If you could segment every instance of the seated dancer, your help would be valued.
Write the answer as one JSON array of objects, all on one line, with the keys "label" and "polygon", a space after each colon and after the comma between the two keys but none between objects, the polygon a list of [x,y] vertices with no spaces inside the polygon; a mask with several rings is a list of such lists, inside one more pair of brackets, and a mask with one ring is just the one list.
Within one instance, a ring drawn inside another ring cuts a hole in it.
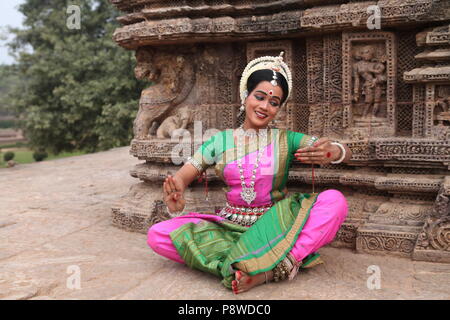
[{"label": "seated dancer", "polygon": [[[148,232],[148,245],[157,253],[172,260],[221,277],[224,285],[238,294],[260,284],[294,278],[300,268],[306,268],[320,263],[317,250],[332,241],[348,212],[347,201],[341,192],[332,189],[317,193],[294,193],[288,196],[286,186],[290,166],[294,157],[303,163],[323,164],[347,162],[352,154],[347,146],[324,137],[320,138],[288,130],[268,127],[292,92],[292,80],[290,71],[280,53],[279,57],[264,56],[251,61],[244,70],[240,85],[240,90],[242,105],[241,112],[245,111],[245,121],[240,128],[223,130],[209,138],[183,166],[172,176],[168,176],[163,184],[164,198],[169,214],[176,217],[153,225]],[[213,164],[216,173],[226,184],[226,206],[215,214],[205,214],[194,212],[182,213],[186,202],[183,196],[186,187]]]}]

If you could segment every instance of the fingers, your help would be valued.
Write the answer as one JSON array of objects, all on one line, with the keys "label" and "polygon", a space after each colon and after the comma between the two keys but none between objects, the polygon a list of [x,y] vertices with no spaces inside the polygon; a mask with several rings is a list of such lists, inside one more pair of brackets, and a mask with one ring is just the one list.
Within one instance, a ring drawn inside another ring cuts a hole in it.
[{"label": "fingers", "polygon": [[174,192],[178,191],[175,185],[175,183],[173,177],[169,175],[168,177],[169,185],[172,191]]},{"label": "fingers", "polygon": [[175,178],[171,176],[169,176],[169,183],[171,188],[173,192],[173,199],[176,201],[180,200],[181,196],[181,190],[177,184]]},{"label": "fingers", "polygon": [[172,200],[176,202],[181,201],[180,203],[183,204],[184,199],[182,197],[180,189],[176,184],[176,180],[170,175],[168,175],[163,184],[163,189],[165,197],[165,202]]},{"label": "fingers", "polygon": [[324,151],[308,151],[306,152],[296,153],[295,156],[298,161],[309,164],[323,164],[327,163],[327,161],[331,159],[331,155],[330,152]]},{"label": "fingers", "polygon": [[323,138],[318,139],[314,144],[315,147],[319,147],[327,143],[328,142],[330,142],[330,139],[326,137],[321,137]]},{"label": "fingers", "polygon": [[326,163],[331,157],[331,154],[329,149],[330,145],[330,139],[326,137],[322,137],[314,143],[314,145],[298,149],[294,155],[296,158],[298,160],[305,163],[322,164]]},{"label": "fingers", "polygon": [[301,152],[312,151],[322,150],[325,146],[326,148],[327,143],[332,141],[330,139],[326,137],[323,137],[319,139],[312,145],[314,146],[310,146],[297,149],[296,153],[297,152]]},{"label": "fingers", "polygon": [[169,175],[165,180],[163,184],[164,187],[164,191],[169,194],[170,194],[177,191],[177,187],[176,189],[175,184],[172,177]]},{"label": "fingers", "polygon": [[316,150],[318,151],[308,151],[297,153],[295,155],[296,158],[301,161],[302,160],[318,160],[327,157],[328,152],[320,150]]},{"label": "fingers", "polygon": [[163,188],[166,201],[171,200],[175,200],[174,195],[175,195],[175,191],[173,187],[171,186],[170,181],[170,176],[167,178],[166,178],[163,184]]},{"label": "fingers", "polygon": [[168,197],[166,196],[170,195],[170,192],[169,187],[166,181],[167,181],[166,179],[163,183],[163,191],[165,196]]},{"label": "fingers", "polygon": [[306,147],[297,149],[296,153],[300,153],[315,152],[323,150],[323,146],[315,147],[317,146],[310,146]]},{"label": "fingers", "polygon": [[173,199],[173,193],[169,192],[167,188],[168,188],[166,183],[164,183],[164,201],[167,203],[172,201]]}]

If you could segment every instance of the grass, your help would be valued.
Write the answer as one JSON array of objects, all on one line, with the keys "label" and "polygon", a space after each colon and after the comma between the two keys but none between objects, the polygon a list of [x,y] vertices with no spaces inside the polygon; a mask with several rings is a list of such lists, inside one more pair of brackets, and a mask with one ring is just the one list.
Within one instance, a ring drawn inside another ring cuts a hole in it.
[{"label": "grass", "polygon": [[[11,148],[15,148],[9,151],[13,151],[15,155],[13,159],[16,163],[22,164],[31,163],[35,162],[33,155],[33,151],[25,147],[14,145],[1,145],[0,149]],[[77,151],[73,152],[63,152],[57,155],[53,154],[49,154],[49,156],[42,161],[46,161],[75,156],[86,154],[86,152],[82,151]],[[6,163],[3,158],[5,153],[5,149],[0,155],[0,167],[6,167]]]},{"label": "grass", "polygon": [[13,151],[15,155],[13,159],[13,160],[18,163],[30,163],[35,161],[32,156],[32,153],[34,152],[27,150],[29,149],[18,149],[16,150],[12,150],[12,153]]}]

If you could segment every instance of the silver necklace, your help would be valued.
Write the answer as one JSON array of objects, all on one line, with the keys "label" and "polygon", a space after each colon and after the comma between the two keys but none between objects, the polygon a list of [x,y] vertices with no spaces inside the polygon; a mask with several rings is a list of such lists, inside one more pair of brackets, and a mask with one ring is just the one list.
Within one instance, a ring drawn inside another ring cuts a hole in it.
[{"label": "silver necklace", "polygon": [[[256,172],[263,152],[262,150],[258,150],[257,158],[253,168],[251,177],[250,186],[247,186],[243,172],[242,163],[242,158],[244,154],[242,146],[238,146],[239,155],[237,160],[239,171],[242,189],[240,195],[243,200],[249,205],[256,199],[256,192],[254,188],[256,176]],[[264,134],[258,136],[264,136],[267,134],[264,130]],[[258,134],[253,133],[257,136]],[[240,128],[242,129],[242,125]],[[242,135],[239,136],[242,137]]]}]

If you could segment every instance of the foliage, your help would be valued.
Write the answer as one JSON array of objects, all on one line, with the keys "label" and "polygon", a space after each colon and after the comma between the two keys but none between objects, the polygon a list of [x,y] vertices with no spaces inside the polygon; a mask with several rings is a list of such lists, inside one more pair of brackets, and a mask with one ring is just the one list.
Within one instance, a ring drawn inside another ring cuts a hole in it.
[{"label": "foliage", "polygon": [[4,161],[7,162],[8,162],[8,161],[13,159],[15,155],[14,152],[9,151],[5,153],[3,157]]},{"label": "foliage", "polygon": [[[132,137],[132,126],[138,107],[139,96],[144,84],[137,81],[133,72],[135,61],[132,51],[127,51],[117,46],[112,39],[112,34],[118,24],[115,20],[118,14],[108,0],[26,0],[18,9],[25,16],[23,29],[12,29],[15,38],[10,47],[18,62],[15,67],[22,80],[9,97],[9,101],[16,113],[21,115],[19,123],[33,149],[44,149],[56,154],[63,151],[81,150],[92,152],[129,144]],[[65,23],[70,16],[67,12],[67,5],[79,5],[81,9],[81,30],[70,30]]]},{"label": "foliage", "polygon": [[44,151],[40,150],[41,151],[35,151],[33,154],[33,158],[38,162],[43,160],[48,157],[48,153]]},{"label": "foliage", "polygon": [[14,128],[15,126],[16,121],[14,120],[0,120],[0,129],[10,128]]},{"label": "foliage", "polygon": [[[20,85],[20,77],[15,66],[5,65],[0,65],[0,128],[11,128],[15,126],[15,123],[8,118],[13,114],[9,98],[9,94],[16,88]],[[4,117],[9,117],[6,119],[1,119]]]}]

